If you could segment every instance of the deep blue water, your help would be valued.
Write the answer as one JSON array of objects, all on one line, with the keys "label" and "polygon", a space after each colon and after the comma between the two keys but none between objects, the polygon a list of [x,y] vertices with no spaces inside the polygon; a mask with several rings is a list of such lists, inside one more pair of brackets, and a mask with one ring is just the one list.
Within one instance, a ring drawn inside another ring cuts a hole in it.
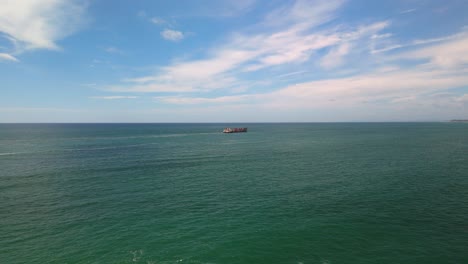
[{"label": "deep blue water", "polygon": [[[468,263],[468,123],[313,123],[309,124],[0,124],[0,263],[308,263],[332,264],[345,263]],[[228,134],[219,133],[226,126],[250,128],[248,133]]]}]

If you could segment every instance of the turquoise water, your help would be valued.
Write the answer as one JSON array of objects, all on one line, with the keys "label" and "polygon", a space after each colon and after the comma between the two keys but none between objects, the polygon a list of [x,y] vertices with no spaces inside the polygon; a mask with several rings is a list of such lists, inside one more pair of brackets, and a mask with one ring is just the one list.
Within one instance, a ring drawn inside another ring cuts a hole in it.
[{"label": "turquoise water", "polygon": [[[82,124],[0,125],[0,263],[310,263],[328,264],[343,263],[468,263],[468,123],[338,123],[334,124]],[[226,126],[248,126],[249,133],[223,134],[219,132]]]}]

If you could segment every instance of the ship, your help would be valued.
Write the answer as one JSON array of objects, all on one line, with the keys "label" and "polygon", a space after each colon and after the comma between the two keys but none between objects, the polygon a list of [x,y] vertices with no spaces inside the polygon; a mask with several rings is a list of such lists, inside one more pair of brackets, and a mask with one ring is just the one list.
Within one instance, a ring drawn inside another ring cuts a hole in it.
[{"label": "ship", "polygon": [[223,133],[234,133],[247,132],[247,128],[224,128]]}]

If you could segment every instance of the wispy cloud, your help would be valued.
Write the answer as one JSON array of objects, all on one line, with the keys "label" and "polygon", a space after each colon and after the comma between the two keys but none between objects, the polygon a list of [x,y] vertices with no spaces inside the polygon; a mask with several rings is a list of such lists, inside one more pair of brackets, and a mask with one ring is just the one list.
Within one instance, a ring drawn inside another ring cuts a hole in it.
[{"label": "wispy cloud", "polygon": [[455,100],[457,101],[465,104],[468,105],[468,93],[461,96],[457,97],[456,98]]},{"label": "wispy cloud", "polygon": [[[380,111],[411,109],[417,104],[431,110],[431,102],[435,105],[447,104],[454,109],[467,103],[464,95],[453,95],[443,100],[437,95],[450,89],[464,87],[468,84],[468,35],[463,31],[454,35],[428,39],[417,39],[400,42],[397,35],[391,31],[393,21],[373,21],[361,24],[348,25],[338,24],[334,21],[345,1],[325,1],[301,1],[289,2],[267,14],[264,19],[244,30],[233,32],[216,46],[208,49],[204,57],[193,59],[180,59],[159,68],[153,73],[136,78],[126,79],[119,84],[106,87],[109,91],[122,92],[169,93],[165,96],[152,97],[157,101],[166,104],[174,104],[181,108],[200,109],[204,107],[221,110],[225,107],[245,106],[252,111],[262,109],[271,113],[305,109],[343,109],[373,109]],[[339,67],[339,71],[331,71]]]},{"label": "wispy cloud", "polygon": [[277,75],[276,78],[281,78],[293,76],[303,74],[308,72],[310,72],[305,70],[301,70],[299,71],[290,72],[283,74]]},{"label": "wispy cloud", "polygon": [[449,73],[439,70],[428,70],[422,68],[414,70],[408,70],[408,69],[385,73],[372,73],[345,78],[314,81],[291,85],[268,94],[269,99],[278,103],[283,103],[291,107],[299,106],[304,107],[308,105],[319,105],[328,104],[328,99],[333,99],[341,104],[356,104],[364,101],[387,100],[394,97],[401,97],[410,94],[418,95],[447,89],[447,87],[460,87],[464,85],[468,82],[468,77],[458,72]]},{"label": "wispy cloud", "polygon": [[166,30],[161,31],[161,33],[160,33],[163,38],[167,40],[176,42],[181,40],[184,38],[184,34],[180,31],[168,29],[164,29]]},{"label": "wispy cloud", "polygon": [[415,12],[417,10],[414,8],[410,9],[407,9],[400,12],[400,14],[406,14]]},{"label": "wispy cloud", "polygon": [[[242,74],[263,69],[305,62],[312,56],[316,56],[316,52],[331,46],[333,51],[323,63],[324,67],[332,67],[330,60],[334,59],[342,61],[352,42],[357,41],[361,38],[367,38],[388,26],[388,22],[379,22],[361,26],[354,29],[350,28],[341,29],[339,28],[323,29],[314,32],[313,29],[335,17],[339,7],[345,2],[340,0],[332,0],[328,1],[314,1],[313,5],[306,1],[298,1],[291,5],[286,5],[269,13],[263,22],[252,28],[261,33],[244,33],[236,32],[232,33],[225,43],[211,49],[204,59],[179,61],[167,66],[160,67],[159,71],[152,75],[127,80],[127,85],[117,85],[111,90],[125,90],[125,86],[130,91],[159,92],[164,91],[204,91],[222,88],[238,89],[235,87],[243,85]],[[176,40],[183,37],[182,33],[170,30],[165,38]],[[271,22],[274,13],[281,13],[281,21]],[[314,16],[307,15],[309,10]],[[136,85],[128,84],[132,82]]]},{"label": "wispy cloud", "polygon": [[161,18],[157,17],[153,17],[149,20],[154,24],[158,25],[162,25],[167,24],[167,21]]},{"label": "wispy cloud", "polygon": [[115,92],[141,92],[145,93],[158,92],[194,92],[196,91],[192,86],[188,85],[179,85],[150,82],[151,83],[145,84],[120,85],[114,86],[109,86],[104,88],[104,90]]},{"label": "wispy cloud", "polygon": [[190,104],[200,104],[213,103],[218,104],[223,103],[221,104],[230,103],[235,103],[240,101],[247,100],[253,96],[250,95],[239,95],[235,96],[224,96],[211,98],[195,97],[168,96],[153,97],[155,98],[153,99],[167,103],[176,104],[181,104],[185,105]]},{"label": "wispy cloud", "polygon": [[9,54],[5,53],[0,53],[0,61],[6,61],[19,62],[19,60],[13,56]]},{"label": "wispy cloud", "polygon": [[269,13],[265,18],[263,24],[271,26],[279,26],[289,24],[295,24],[299,23],[311,27],[319,25],[328,22],[336,17],[336,12],[345,2],[345,0],[334,0],[326,1],[316,0],[312,1],[304,0],[298,0],[293,2],[289,2]]},{"label": "wispy cloud", "polygon": [[[180,104],[235,103],[251,104],[253,106],[270,108],[274,111],[281,111],[281,109],[309,109],[321,107],[332,107],[338,104],[342,107],[349,107],[360,105],[364,102],[374,102],[379,105],[384,105],[385,100],[389,103],[397,103],[417,101],[427,94],[444,91],[449,87],[462,87],[468,83],[468,75],[464,72],[449,72],[438,69],[431,70],[421,67],[414,70],[398,70],[390,72],[377,72],[353,76],[346,78],[330,79],[299,83],[281,88],[267,93],[224,96],[211,98],[170,96],[155,98],[166,103]],[[458,101],[465,102],[465,97],[459,97]]]},{"label": "wispy cloud", "polygon": [[404,52],[391,56],[392,61],[426,59],[416,66],[410,67],[385,66],[366,73],[359,74],[344,78],[333,78],[296,83],[269,92],[228,96],[210,97],[170,96],[155,98],[162,102],[182,105],[225,104],[241,104],[273,111],[297,109],[306,109],[346,108],[359,107],[364,104],[368,107],[373,107],[381,109],[410,109],[418,106],[429,110],[435,107],[465,107],[468,101],[468,94],[457,94],[447,93],[448,89],[460,88],[468,86],[468,48],[468,37],[461,34],[456,34],[457,37],[447,37],[446,40],[428,47],[422,47],[411,52]]},{"label": "wispy cloud", "polygon": [[111,46],[104,48],[104,52],[105,51],[109,53],[118,54],[124,54],[124,51],[118,48]]},{"label": "wispy cloud", "polygon": [[419,41],[423,44],[444,41],[437,45],[422,48],[418,50],[407,52],[401,55],[401,57],[413,59],[424,59],[428,60],[430,64],[439,67],[447,68],[462,67],[468,67],[468,30],[459,34],[452,36],[444,38],[440,38],[435,41]]},{"label": "wispy cloud", "polygon": [[156,16],[152,16],[148,15],[146,11],[142,10],[137,13],[137,17],[138,17],[146,21],[158,26],[171,26],[172,22],[171,24],[168,20],[161,17]]},{"label": "wispy cloud", "polygon": [[129,99],[135,99],[140,98],[137,96],[94,96],[89,98],[93,99],[97,99],[112,100]]},{"label": "wispy cloud", "polygon": [[466,35],[468,31],[465,27],[460,33],[452,35],[442,37],[425,39],[417,39],[404,43],[399,43],[392,39],[393,35],[391,34],[373,35],[371,43],[371,53],[373,54],[382,53],[398,49],[410,48],[415,46],[426,45],[434,43],[442,42],[460,38]]},{"label": "wispy cloud", "polygon": [[[295,25],[271,34],[262,34],[250,35],[234,34],[227,43],[218,48],[211,50],[209,58],[204,59],[178,62],[161,68],[157,74],[129,80],[126,81],[138,83],[139,85],[127,88],[132,91],[142,91],[149,92],[153,87],[155,92],[165,91],[173,87],[173,91],[185,91],[208,90],[234,87],[242,82],[238,76],[246,72],[256,71],[267,68],[295,63],[301,63],[306,61],[317,51],[327,47],[332,47],[336,45],[341,45],[331,59],[341,60],[340,56],[344,56],[351,42],[363,37],[368,37],[386,27],[387,23],[379,22],[353,30],[340,32],[332,31],[326,31],[315,33],[307,32],[308,27],[304,28],[300,25]],[[330,68],[331,61],[323,64]]]},{"label": "wispy cloud", "polygon": [[330,50],[330,52],[324,56],[321,60],[321,66],[327,69],[336,68],[334,67],[340,66],[343,62],[343,57],[349,53],[350,48],[350,44],[346,42]]}]

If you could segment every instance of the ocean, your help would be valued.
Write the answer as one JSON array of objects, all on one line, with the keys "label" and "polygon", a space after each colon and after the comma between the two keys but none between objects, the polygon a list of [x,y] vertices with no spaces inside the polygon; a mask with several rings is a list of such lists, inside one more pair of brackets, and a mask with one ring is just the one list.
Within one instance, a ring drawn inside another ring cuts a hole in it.
[{"label": "ocean", "polygon": [[[214,124],[0,124],[0,263],[266,263],[316,264],[365,263],[468,263],[468,123],[342,123]],[[248,127],[248,133],[223,134],[221,129],[228,127]]]}]

